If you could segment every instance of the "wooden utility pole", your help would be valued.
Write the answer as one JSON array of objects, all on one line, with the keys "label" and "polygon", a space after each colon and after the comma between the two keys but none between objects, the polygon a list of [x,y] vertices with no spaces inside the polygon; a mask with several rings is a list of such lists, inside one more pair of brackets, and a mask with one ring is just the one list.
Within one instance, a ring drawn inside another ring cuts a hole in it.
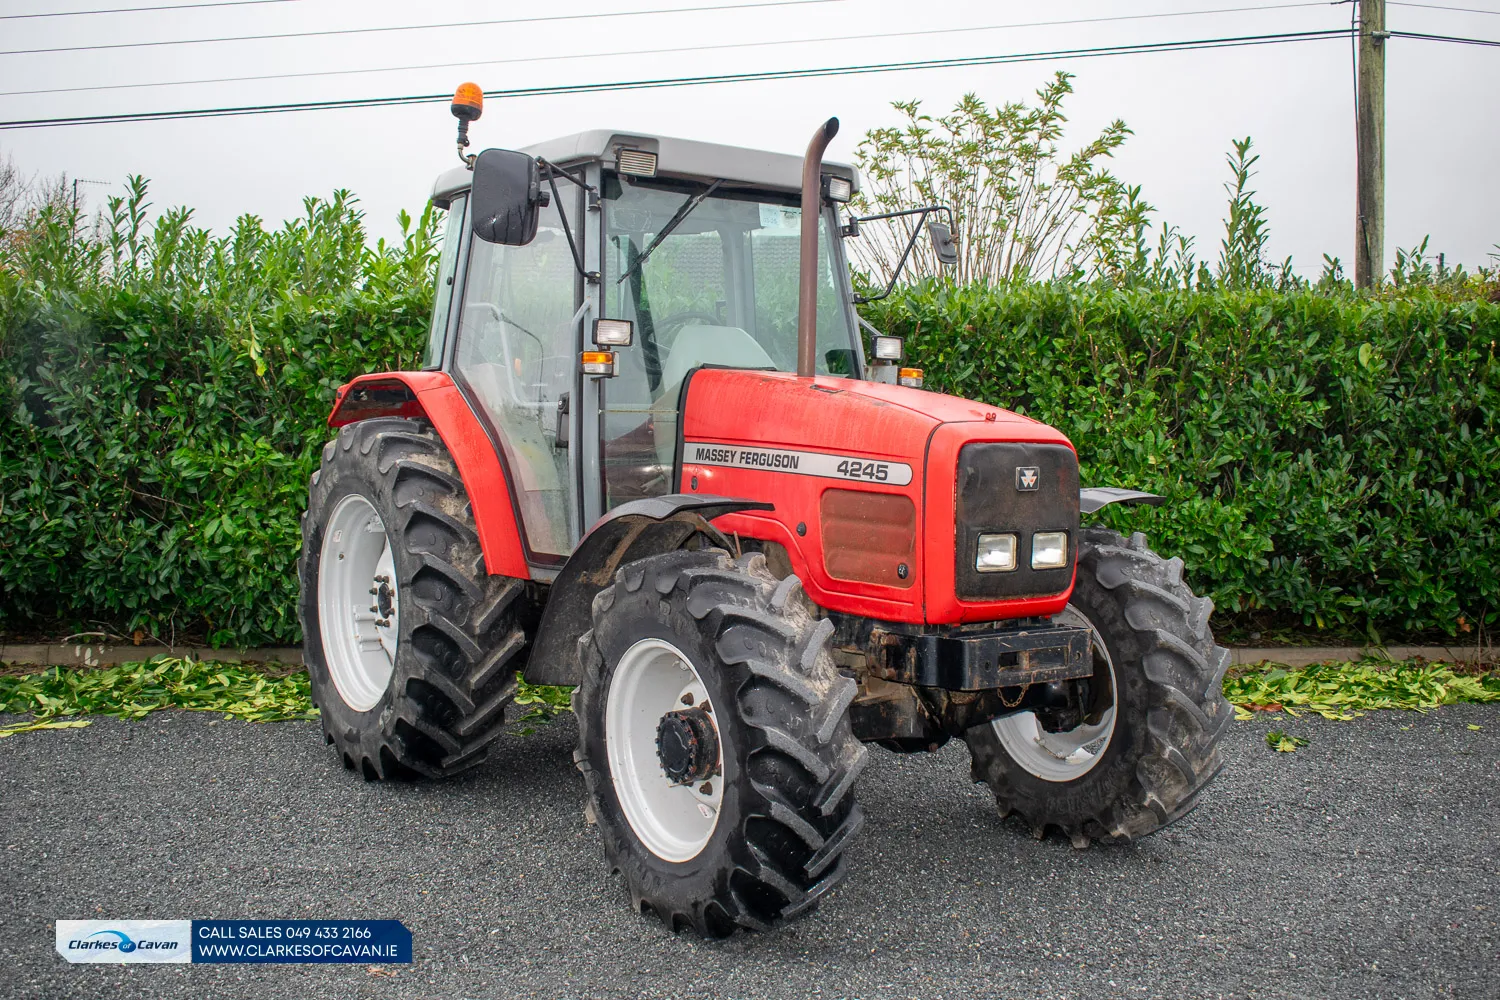
[{"label": "wooden utility pole", "polygon": [[1368,288],[1380,282],[1384,275],[1385,139],[1385,43],[1388,36],[1385,26],[1385,0],[1359,0],[1360,30],[1358,42],[1357,95],[1357,203],[1355,253],[1355,282],[1357,287]]}]

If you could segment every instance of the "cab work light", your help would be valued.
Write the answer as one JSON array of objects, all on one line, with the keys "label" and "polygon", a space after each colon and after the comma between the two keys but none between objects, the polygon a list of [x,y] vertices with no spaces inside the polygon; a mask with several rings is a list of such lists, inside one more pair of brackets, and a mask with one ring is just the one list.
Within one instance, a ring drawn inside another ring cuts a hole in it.
[{"label": "cab work light", "polygon": [[582,372],[587,375],[613,377],[616,373],[616,356],[614,352],[608,351],[584,351],[581,356]]},{"label": "cab work light", "polygon": [[852,199],[852,183],[850,179],[832,175],[824,175],[824,194],[831,202],[846,203]]},{"label": "cab work light", "polygon": [[881,335],[874,338],[874,354],[877,359],[895,361],[900,360],[903,352],[903,339],[899,337]]},{"label": "cab work light", "polygon": [[633,324],[630,320],[608,319],[596,319],[594,322],[593,341],[595,345],[603,347],[627,347],[631,345],[633,338]]},{"label": "cab work light", "polygon": [[898,383],[902,386],[917,388],[921,388],[923,384],[923,370],[916,368],[900,368],[898,375]]},{"label": "cab work light", "polygon": [[657,155],[651,152],[621,147],[617,151],[617,170],[623,174],[650,178],[655,176],[657,171]]}]

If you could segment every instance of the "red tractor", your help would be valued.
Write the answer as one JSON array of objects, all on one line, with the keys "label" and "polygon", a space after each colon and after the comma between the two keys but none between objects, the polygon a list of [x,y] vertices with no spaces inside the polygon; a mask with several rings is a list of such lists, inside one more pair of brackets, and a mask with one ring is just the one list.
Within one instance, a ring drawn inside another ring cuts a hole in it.
[{"label": "red tractor", "polygon": [[[1220,690],[1228,657],[1209,630],[1211,601],[1193,595],[1178,559],[1162,559],[1139,536],[1080,526],[1080,517],[1109,503],[1161,502],[1132,490],[1080,487],[1077,456],[1060,431],[1000,408],[921,390],[921,371],[900,367],[901,341],[862,334],[842,244],[862,223],[847,213],[856,171],[821,159],[838,123],[829,120],[802,158],[649,135],[594,130],[527,148],[466,154],[468,123],[480,113],[478,87],[456,94],[462,165],[438,179],[432,200],[448,212],[427,353],[420,371],[370,374],[340,390],[303,523],[300,620],[327,743],[366,778],[445,777],[479,764],[501,731],[517,682],[576,686],[577,760],[610,864],[638,906],[709,936],[763,929],[810,911],[843,875],[845,851],[863,822],[853,791],[873,742],[895,752],[932,751],[954,736],[967,741],[976,781],[1039,837],[1053,829],[1081,846],[1148,835],[1184,814],[1221,766],[1218,742],[1233,715]],[[925,225],[941,257],[953,257],[950,227]]]}]

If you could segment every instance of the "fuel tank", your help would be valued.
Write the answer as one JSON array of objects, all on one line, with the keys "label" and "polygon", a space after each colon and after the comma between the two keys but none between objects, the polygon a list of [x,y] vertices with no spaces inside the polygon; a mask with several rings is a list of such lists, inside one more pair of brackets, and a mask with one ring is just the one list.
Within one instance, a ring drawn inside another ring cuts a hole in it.
[{"label": "fuel tank", "polygon": [[[838,378],[803,378],[784,373],[707,368],[694,371],[684,387],[674,474],[680,491],[770,501],[775,510],[728,514],[714,522],[726,534],[780,544],[811,600],[825,609],[892,622],[954,625],[1050,615],[1063,608],[1072,589],[1079,514],[1078,464],[1071,442],[1055,428],[1003,409],[925,390]],[[976,566],[980,535],[1013,535],[1011,567]],[[1043,534],[1053,542],[1060,531],[1068,540],[1062,565],[1032,569],[1033,536]]]}]

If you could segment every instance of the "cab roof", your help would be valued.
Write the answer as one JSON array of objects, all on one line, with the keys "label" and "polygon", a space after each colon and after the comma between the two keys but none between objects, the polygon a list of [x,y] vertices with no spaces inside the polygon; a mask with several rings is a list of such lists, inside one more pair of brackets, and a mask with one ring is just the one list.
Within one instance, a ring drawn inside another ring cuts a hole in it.
[{"label": "cab roof", "polygon": [[[705,180],[716,179],[794,193],[800,190],[802,158],[794,155],[663,136],[595,129],[537,143],[520,150],[563,167],[598,161],[613,167],[620,147],[657,154],[657,176]],[[470,188],[473,173],[461,165],[442,173],[434,186],[431,201],[446,209],[452,196]],[[859,172],[849,164],[824,161],[823,172],[848,177],[858,192]]]}]

